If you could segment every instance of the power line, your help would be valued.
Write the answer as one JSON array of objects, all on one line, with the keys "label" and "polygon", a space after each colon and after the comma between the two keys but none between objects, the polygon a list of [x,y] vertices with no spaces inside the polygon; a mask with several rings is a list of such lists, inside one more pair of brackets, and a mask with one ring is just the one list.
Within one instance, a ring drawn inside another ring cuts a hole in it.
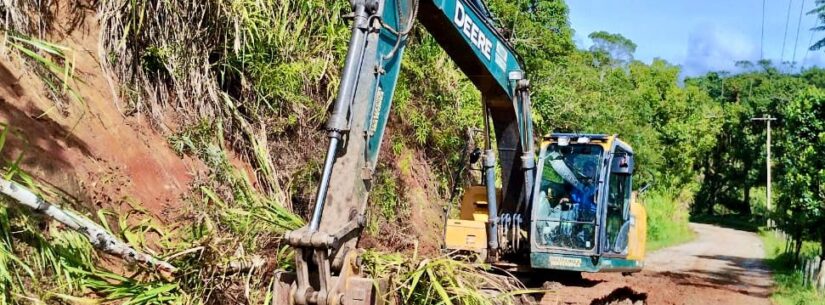
[{"label": "power line", "polygon": [[797,31],[795,40],[794,45],[794,49],[792,57],[792,65],[795,64],[796,60],[797,49],[802,20],[802,14],[804,9],[805,1],[806,0],[802,0],[802,3],[800,7],[799,14]]},{"label": "power line", "polygon": [[784,56],[787,36],[791,11],[791,6],[794,0],[790,0],[788,6],[786,20],[786,24],[783,39],[782,50],[780,59],[780,63],[784,60]]},{"label": "power line", "polygon": [[760,61],[764,59],[764,38],[765,18],[765,13],[766,1],[768,0],[763,0],[762,7],[762,20],[761,29],[760,50]]},{"label": "power line", "polygon": [[820,22],[819,16],[817,16],[815,20],[816,20],[814,26],[811,30],[809,41],[806,47],[806,49],[804,57],[803,57],[801,66],[800,71],[803,69],[807,59],[810,49],[811,48],[814,35],[815,31],[813,29],[819,26]]}]

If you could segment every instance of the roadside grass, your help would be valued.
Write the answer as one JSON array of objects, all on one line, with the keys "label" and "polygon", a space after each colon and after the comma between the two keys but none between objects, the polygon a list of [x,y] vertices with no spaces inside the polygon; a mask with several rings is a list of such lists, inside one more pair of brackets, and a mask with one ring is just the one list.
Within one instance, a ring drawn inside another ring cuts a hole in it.
[{"label": "roadside grass", "polygon": [[[759,230],[759,235],[763,242],[766,255],[766,260],[773,273],[773,277],[775,284],[775,289],[771,298],[775,305],[796,305],[819,304],[825,304],[825,294],[817,292],[814,288],[803,286],[803,275],[794,268],[794,258],[792,253],[786,253],[785,248],[785,241],[772,232],[763,230]],[[806,242],[803,247],[802,255],[816,255],[818,251],[817,246],[811,242]]]},{"label": "roadside grass", "polygon": [[691,241],[695,238],[695,233],[689,226],[689,214],[687,206],[682,199],[687,197],[681,194],[677,196],[674,192],[655,190],[643,195],[640,199],[646,209],[648,217],[648,228],[646,250],[653,251],[667,247]]}]

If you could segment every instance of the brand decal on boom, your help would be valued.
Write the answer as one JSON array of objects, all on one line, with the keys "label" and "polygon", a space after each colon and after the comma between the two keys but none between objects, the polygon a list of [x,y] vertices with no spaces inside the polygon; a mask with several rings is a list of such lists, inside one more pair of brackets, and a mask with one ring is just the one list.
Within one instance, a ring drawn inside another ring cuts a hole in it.
[{"label": "brand decal on boom", "polygon": [[481,29],[477,26],[468,13],[465,7],[458,1],[456,1],[456,9],[454,19],[453,21],[462,32],[480,51],[488,60],[491,58],[491,54],[493,43]]}]

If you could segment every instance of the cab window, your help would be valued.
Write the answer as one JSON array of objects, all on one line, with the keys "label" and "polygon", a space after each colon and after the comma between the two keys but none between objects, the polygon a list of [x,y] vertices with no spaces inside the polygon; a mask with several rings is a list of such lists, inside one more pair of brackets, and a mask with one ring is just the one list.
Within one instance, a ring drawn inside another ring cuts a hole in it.
[{"label": "cab window", "polygon": [[567,248],[579,250],[592,250],[596,246],[595,237],[599,175],[603,151],[602,146],[589,144],[579,144],[564,146],[550,144],[541,159],[542,164],[543,162],[537,211],[535,216],[537,241],[539,246]]}]

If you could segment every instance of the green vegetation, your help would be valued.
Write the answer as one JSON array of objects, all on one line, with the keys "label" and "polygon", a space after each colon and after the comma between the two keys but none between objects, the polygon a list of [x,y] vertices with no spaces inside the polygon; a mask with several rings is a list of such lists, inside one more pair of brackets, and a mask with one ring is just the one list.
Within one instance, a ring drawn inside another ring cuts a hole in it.
[{"label": "green vegetation", "polygon": [[32,65],[34,70],[46,86],[53,100],[58,101],[64,100],[68,97],[77,102],[84,103],[83,99],[74,88],[74,83],[78,80],[75,74],[73,59],[70,54],[71,50],[66,47],[35,38],[26,37],[22,35],[14,33],[6,33],[8,36],[7,44],[17,52],[19,56]]},{"label": "green vegetation", "polygon": [[695,234],[688,226],[688,207],[691,197],[683,195],[676,195],[671,192],[653,192],[649,194],[644,194],[640,199],[643,203],[648,214],[648,231],[647,250],[652,251],[692,240]]},{"label": "green vegetation", "polygon": [[794,98],[783,106],[780,113],[786,126],[793,126],[793,131],[788,130],[784,132],[777,146],[781,153],[778,164],[781,178],[778,182],[779,195],[776,212],[770,216],[777,219],[777,225],[793,236],[796,243],[795,254],[799,257],[803,241],[808,240],[819,241],[821,258],[825,260],[825,159],[820,155],[825,149],[825,91],[819,88],[808,87],[804,90],[800,90]]},{"label": "green vegetation", "polygon": [[[750,121],[755,117],[760,117],[769,114],[777,118],[780,105],[792,99],[797,92],[807,86],[815,85],[816,75],[822,73],[819,69],[812,69],[797,75],[783,74],[769,62],[765,61],[756,66],[747,62],[741,62],[739,66],[750,70],[733,76],[723,72],[712,72],[704,76],[685,80],[689,84],[704,88],[725,111],[718,116],[722,122],[722,132],[718,134],[714,148],[699,159],[702,164],[705,181],[697,194],[697,204],[692,207],[695,214],[715,214],[719,205],[736,214],[749,215],[755,211],[751,208],[756,205],[753,192],[757,187],[764,186],[766,179],[766,160],[765,155],[766,127],[763,123]],[[774,138],[781,136],[781,129],[776,127]],[[781,158],[781,153],[774,147],[775,158]],[[779,127],[783,124],[780,119],[772,126]]]},{"label": "green vegetation", "polygon": [[[773,276],[776,286],[772,299],[777,305],[791,305],[822,304],[825,300],[825,293],[818,292],[813,288],[809,286],[803,285],[803,278],[802,274],[795,266],[796,259],[794,254],[786,250],[786,241],[779,238],[775,232],[767,231],[760,231],[759,233],[765,247],[766,257],[773,272]],[[804,255],[818,255],[817,245],[813,243],[805,243],[802,249]]]}]

